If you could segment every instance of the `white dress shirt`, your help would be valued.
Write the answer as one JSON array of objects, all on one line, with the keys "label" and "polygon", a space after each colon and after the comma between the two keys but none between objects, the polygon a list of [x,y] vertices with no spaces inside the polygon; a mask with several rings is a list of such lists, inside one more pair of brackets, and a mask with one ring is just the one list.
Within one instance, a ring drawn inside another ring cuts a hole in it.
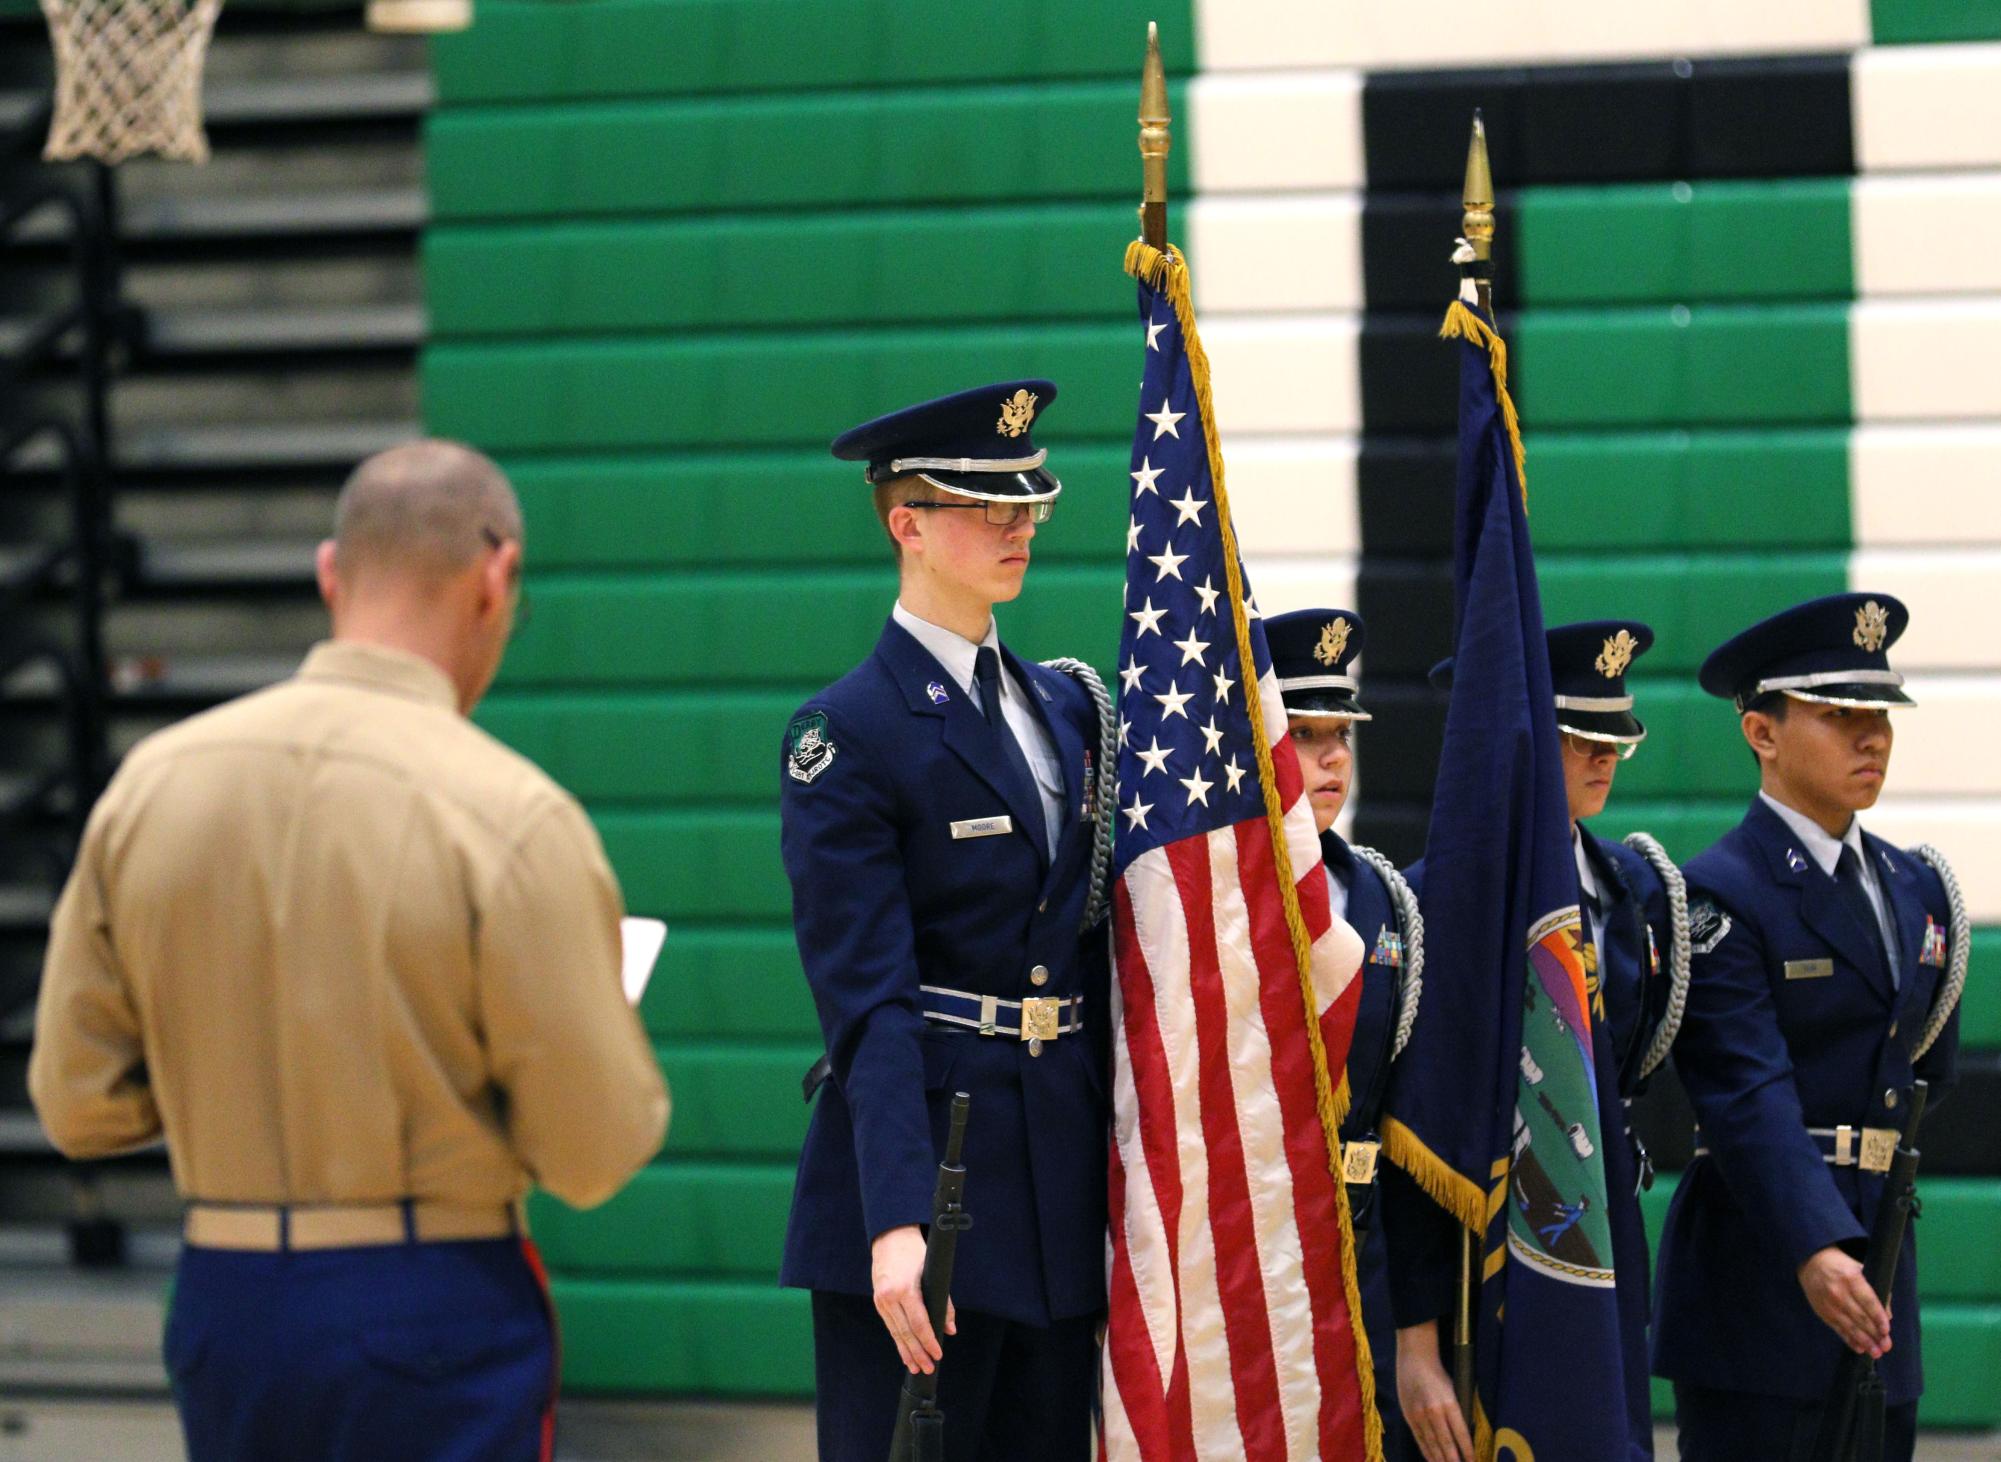
[{"label": "white dress shirt", "polygon": [[1589,901],[1583,900],[1588,937],[1603,959],[1605,918],[1603,909],[1604,897],[1583,846],[1581,835],[1573,823],[1572,834],[1573,852],[1579,878],[1580,892],[1596,902],[1598,907],[1594,909]]},{"label": "white dress shirt", "polygon": [[1862,872],[1863,889],[1874,914],[1890,960],[1893,983],[1900,980],[1897,956],[1897,942],[1875,866],[1863,844],[1859,820],[1852,816],[1843,837],[1835,838],[1811,818],[1780,802],[1761,789],[1758,796],[1787,826],[1801,844],[1807,856],[1830,878],[1835,877],[1842,849],[1848,847],[1853,849]]},{"label": "white dress shirt", "polygon": [[[1031,691],[1016,682],[1003,657],[999,682],[1003,715],[1033,775],[1044,813],[1048,853],[1053,862],[1062,827],[1065,795],[1063,774],[1052,738],[1028,700]],[[898,600],[891,617],[937,660],[974,707],[985,710],[975,674],[978,649],[991,646],[999,654],[997,623],[991,616],[984,638],[977,643],[913,614]]]},{"label": "white dress shirt", "polygon": [[1330,905],[1334,917],[1337,921],[1346,922],[1346,915],[1349,898],[1349,891],[1346,882],[1336,874],[1332,867],[1323,865],[1329,887]]}]

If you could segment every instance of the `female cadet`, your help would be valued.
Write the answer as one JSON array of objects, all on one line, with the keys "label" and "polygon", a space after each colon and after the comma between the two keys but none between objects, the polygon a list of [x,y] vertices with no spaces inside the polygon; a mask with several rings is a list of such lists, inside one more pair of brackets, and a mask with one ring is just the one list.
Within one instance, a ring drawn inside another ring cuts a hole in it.
[{"label": "female cadet", "polygon": [[1368,847],[1351,847],[1333,827],[1353,786],[1353,727],[1372,718],[1360,703],[1356,665],[1366,637],[1362,617],[1346,609],[1307,609],[1266,619],[1267,644],[1288,716],[1288,736],[1299,762],[1319,832],[1334,914],[1355,928],[1369,950],[1362,967],[1363,988],[1346,1069],[1351,1102],[1340,1133],[1357,1249],[1358,1277],[1383,1429],[1385,1462],[1400,1462],[1413,1455],[1398,1407],[1395,1371],[1395,1338],[1388,1293],[1385,1245],[1376,1210],[1377,1124],[1389,1071],[1416,1011],[1423,950],[1414,897],[1388,860]]}]

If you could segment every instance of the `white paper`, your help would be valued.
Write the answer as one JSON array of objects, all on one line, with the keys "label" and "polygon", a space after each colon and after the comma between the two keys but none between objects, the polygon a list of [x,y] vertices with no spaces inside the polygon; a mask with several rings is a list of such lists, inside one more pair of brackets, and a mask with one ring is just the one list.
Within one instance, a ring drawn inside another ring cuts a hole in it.
[{"label": "white paper", "polygon": [[636,1007],[643,997],[667,936],[668,929],[664,921],[652,918],[626,917],[621,920],[622,948],[622,979],[624,991],[629,1003]]}]

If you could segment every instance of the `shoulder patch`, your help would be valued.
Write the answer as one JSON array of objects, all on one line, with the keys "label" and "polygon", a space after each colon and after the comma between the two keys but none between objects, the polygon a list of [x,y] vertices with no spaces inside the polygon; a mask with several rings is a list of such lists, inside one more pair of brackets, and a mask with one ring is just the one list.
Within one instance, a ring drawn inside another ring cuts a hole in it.
[{"label": "shoulder patch", "polygon": [[1710,900],[1701,899],[1689,903],[1688,920],[1691,953],[1704,956],[1713,951],[1728,933],[1732,925],[1731,918]]},{"label": "shoulder patch", "polygon": [[836,755],[836,748],[828,732],[828,722],[825,713],[814,712],[796,717],[788,727],[785,739],[785,759],[788,776],[801,783],[810,784],[830,766]]}]

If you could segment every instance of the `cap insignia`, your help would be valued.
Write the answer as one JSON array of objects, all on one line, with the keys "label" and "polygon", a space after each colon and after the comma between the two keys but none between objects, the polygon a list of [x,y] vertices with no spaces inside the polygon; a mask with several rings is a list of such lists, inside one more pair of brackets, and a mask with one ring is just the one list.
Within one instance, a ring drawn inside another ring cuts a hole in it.
[{"label": "cap insignia", "polygon": [[1595,661],[1595,667],[1606,679],[1617,679],[1630,664],[1638,645],[1637,640],[1626,629],[1620,629],[1616,635],[1604,639],[1602,651]]},{"label": "cap insignia", "polygon": [[1332,667],[1338,661],[1345,650],[1351,633],[1351,626],[1345,617],[1337,617],[1323,627],[1319,641],[1313,652],[1315,659],[1325,666]]},{"label": "cap insignia", "polygon": [[1018,389],[1013,396],[1002,403],[997,429],[1002,435],[1012,438],[1021,436],[1026,433],[1033,419],[1037,397],[1025,389]]},{"label": "cap insignia", "polygon": [[1856,622],[1852,635],[1853,643],[1871,653],[1880,649],[1885,641],[1888,631],[1888,611],[1874,599],[1865,602],[1856,612]]}]

